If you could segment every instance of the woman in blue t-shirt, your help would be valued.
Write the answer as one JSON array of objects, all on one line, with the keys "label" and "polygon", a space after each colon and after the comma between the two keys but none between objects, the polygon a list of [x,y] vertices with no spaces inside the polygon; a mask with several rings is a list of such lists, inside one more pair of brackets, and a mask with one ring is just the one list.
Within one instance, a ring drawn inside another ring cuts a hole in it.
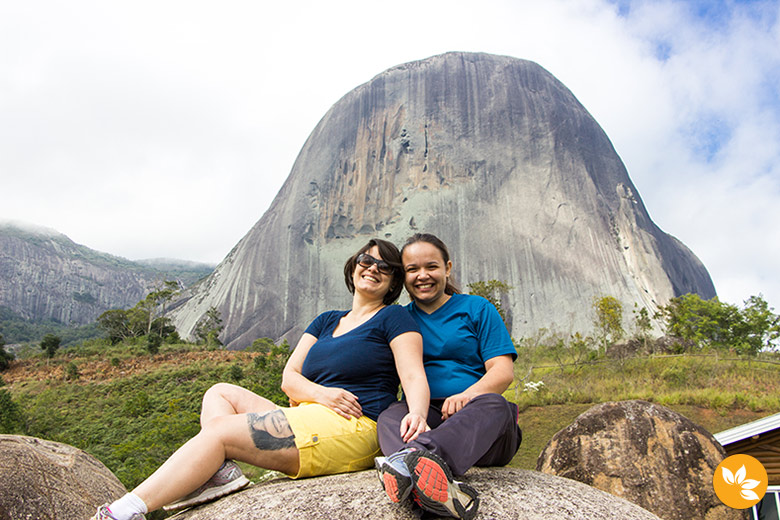
[{"label": "woman in blue t-shirt", "polygon": [[431,430],[414,437],[406,434],[401,422],[408,409],[406,401],[393,404],[380,415],[378,422],[379,442],[385,457],[378,457],[376,464],[384,489],[392,501],[401,502],[413,491],[415,501],[426,510],[440,515],[471,519],[476,515],[479,502],[476,491],[466,484],[453,480],[453,474],[462,475],[472,466],[495,466],[508,464],[519,447],[522,435],[517,424],[518,407],[501,396],[513,380],[513,362],[517,355],[509,333],[495,307],[482,297],[461,294],[451,280],[452,263],[446,245],[433,234],[416,234],[407,241],[402,250],[402,260],[405,272],[405,286],[412,300],[407,307],[420,327],[423,338],[423,359],[430,390],[431,403],[427,418]]},{"label": "woman in blue t-shirt", "polygon": [[399,381],[408,397],[409,410],[400,421],[399,430],[412,439],[427,429],[429,394],[422,363],[422,341],[418,326],[403,307],[394,304],[403,288],[404,277],[399,250],[387,241],[374,239],[347,260],[344,269],[345,283],[354,297],[350,311],[330,311],[319,315],[305,331],[284,369],[282,387],[293,405],[282,409],[269,400],[238,386],[222,383],[213,386],[204,395],[201,416],[201,431],[180,448],[154,473],[131,492],[110,505],[102,505],[92,520],[140,520],[144,513],[160,508],[179,509],[208,501],[241,488],[248,483],[233,459],[285,473],[294,478],[359,470],[370,468],[379,452],[375,422],[381,412],[396,399]]}]

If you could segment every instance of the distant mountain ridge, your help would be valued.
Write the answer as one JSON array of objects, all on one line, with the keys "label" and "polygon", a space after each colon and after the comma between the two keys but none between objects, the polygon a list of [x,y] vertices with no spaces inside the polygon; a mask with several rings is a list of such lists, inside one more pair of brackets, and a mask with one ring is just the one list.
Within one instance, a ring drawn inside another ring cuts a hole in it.
[{"label": "distant mountain ridge", "polygon": [[211,273],[214,267],[187,261],[163,259],[145,260],[136,262],[94,250],[74,242],[65,235],[54,230],[16,222],[0,222],[0,305],[31,321],[50,319],[69,325],[81,325],[93,322],[105,310],[132,306],[145,296],[156,285],[165,280],[177,279],[184,287]]}]

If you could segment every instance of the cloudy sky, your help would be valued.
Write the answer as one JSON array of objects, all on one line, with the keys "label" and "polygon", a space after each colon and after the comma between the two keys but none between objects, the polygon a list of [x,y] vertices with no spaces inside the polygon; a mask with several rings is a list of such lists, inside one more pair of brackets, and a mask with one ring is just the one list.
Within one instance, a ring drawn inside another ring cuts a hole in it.
[{"label": "cloudy sky", "polygon": [[722,300],[738,304],[760,292],[776,310],[780,307],[780,79],[780,1],[553,0],[384,2],[135,0],[122,2],[32,1],[0,3],[0,220],[15,220],[52,228],[91,248],[132,259],[166,257],[218,263],[263,214],[283,182],[307,136],[327,110],[345,93],[391,66],[454,50],[487,52],[534,60],[566,84],[606,130],[657,225],[687,244],[707,266]]}]

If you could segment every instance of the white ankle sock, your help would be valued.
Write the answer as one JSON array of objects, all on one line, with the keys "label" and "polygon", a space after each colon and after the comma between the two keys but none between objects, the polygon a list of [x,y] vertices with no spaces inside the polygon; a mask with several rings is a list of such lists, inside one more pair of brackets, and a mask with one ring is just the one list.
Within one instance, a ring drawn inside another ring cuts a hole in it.
[{"label": "white ankle sock", "polygon": [[112,503],[109,507],[112,516],[117,520],[130,520],[134,514],[144,514],[148,512],[147,507],[143,500],[133,493],[130,492],[118,500]]}]

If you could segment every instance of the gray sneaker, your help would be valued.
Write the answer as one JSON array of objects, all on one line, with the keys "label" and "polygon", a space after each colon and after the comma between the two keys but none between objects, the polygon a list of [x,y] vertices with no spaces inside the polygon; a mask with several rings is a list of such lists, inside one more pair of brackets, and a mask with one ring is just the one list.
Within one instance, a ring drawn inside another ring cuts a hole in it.
[{"label": "gray sneaker", "polygon": [[412,490],[413,486],[410,472],[404,461],[404,457],[414,448],[404,448],[386,457],[375,457],[375,466],[380,481],[384,490],[392,502],[398,503],[403,501],[408,497]]},{"label": "gray sneaker", "polygon": [[[109,504],[104,504],[99,507],[96,514],[90,520],[117,520],[111,513],[109,509]],[[136,514],[129,520],[145,520],[145,517],[141,514]]]},{"label": "gray sneaker", "polygon": [[238,465],[233,460],[226,460],[216,473],[205,483],[197,489],[188,495],[173,503],[163,506],[164,510],[168,511],[182,509],[214,500],[218,498],[238,490],[249,484],[249,480],[243,475]]}]

